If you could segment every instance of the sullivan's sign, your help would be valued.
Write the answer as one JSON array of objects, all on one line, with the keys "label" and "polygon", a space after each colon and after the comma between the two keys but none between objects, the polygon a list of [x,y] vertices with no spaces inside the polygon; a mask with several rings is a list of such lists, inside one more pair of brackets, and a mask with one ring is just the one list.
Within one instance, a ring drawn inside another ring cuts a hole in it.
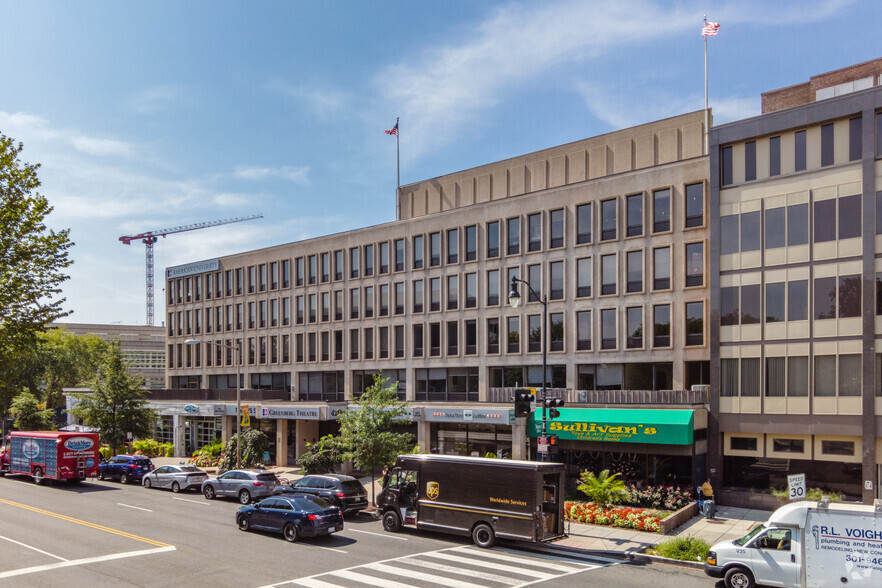
[{"label": "sullivan's sign", "polygon": [[[603,409],[589,409],[561,408],[559,418],[546,420],[547,435],[555,435],[560,439],[587,441],[690,445],[693,441],[693,410]],[[542,410],[537,409],[530,416],[530,436],[537,437],[541,435]]]}]

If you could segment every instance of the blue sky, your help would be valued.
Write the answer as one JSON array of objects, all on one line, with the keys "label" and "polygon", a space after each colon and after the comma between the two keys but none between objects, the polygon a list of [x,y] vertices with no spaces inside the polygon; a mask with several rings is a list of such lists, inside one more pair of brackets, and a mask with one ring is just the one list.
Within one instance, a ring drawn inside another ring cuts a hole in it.
[{"label": "blue sky", "polygon": [[24,143],[24,161],[41,164],[42,192],[55,207],[49,226],[71,228],[74,264],[64,288],[70,322],[145,324],[144,245],[119,243],[121,235],[231,217],[263,213],[263,219],[169,236],[155,245],[157,326],[164,318],[163,267],[393,221],[396,183],[395,138],[382,133],[401,117],[401,182],[406,184],[704,107],[702,16],[721,23],[719,35],[709,40],[710,100],[717,124],[760,114],[760,92],[806,81],[812,75],[882,56],[878,31],[882,7],[878,0],[682,1],[641,0],[413,1],[237,2],[212,0],[133,2],[0,0],[0,132]]}]

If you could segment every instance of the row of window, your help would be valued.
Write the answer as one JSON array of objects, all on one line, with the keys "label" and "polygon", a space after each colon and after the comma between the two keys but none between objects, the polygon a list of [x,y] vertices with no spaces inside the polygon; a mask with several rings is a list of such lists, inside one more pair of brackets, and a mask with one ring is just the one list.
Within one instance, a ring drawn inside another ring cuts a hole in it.
[{"label": "row of window", "polygon": [[[167,280],[168,305],[185,303],[207,299],[228,297],[248,293],[262,292],[290,287],[290,260],[280,260],[242,268],[238,268],[182,278]],[[247,270],[247,282],[244,280]]]},{"label": "row of window", "polygon": [[[721,358],[721,397],[758,397],[762,395],[769,397],[855,397],[861,395],[861,354],[856,354],[830,355],[773,357],[765,357],[765,371],[762,370],[763,359],[759,358]],[[810,358],[813,366],[810,372]]]}]

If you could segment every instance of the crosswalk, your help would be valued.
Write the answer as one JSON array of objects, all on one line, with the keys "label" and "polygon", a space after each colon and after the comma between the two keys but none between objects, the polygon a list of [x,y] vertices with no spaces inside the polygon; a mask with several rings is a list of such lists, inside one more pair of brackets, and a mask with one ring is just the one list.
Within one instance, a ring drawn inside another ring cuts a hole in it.
[{"label": "crosswalk", "polygon": [[290,585],[314,588],[366,587],[411,588],[447,587],[452,588],[515,588],[615,564],[621,561],[598,556],[533,554],[507,549],[486,550],[471,546],[460,546],[415,554],[291,580],[274,586]]}]

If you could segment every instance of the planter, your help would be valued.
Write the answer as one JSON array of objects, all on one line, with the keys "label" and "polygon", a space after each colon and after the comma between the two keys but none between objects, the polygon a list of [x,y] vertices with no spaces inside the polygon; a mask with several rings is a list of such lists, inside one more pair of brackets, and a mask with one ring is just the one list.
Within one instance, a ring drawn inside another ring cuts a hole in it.
[{"label": "planter", "polygon": [[676,511],[670,515],[659,521],[659,533],[664,535],[671,533],[675,529],[699,514],[698,502],[693,502]]}]

